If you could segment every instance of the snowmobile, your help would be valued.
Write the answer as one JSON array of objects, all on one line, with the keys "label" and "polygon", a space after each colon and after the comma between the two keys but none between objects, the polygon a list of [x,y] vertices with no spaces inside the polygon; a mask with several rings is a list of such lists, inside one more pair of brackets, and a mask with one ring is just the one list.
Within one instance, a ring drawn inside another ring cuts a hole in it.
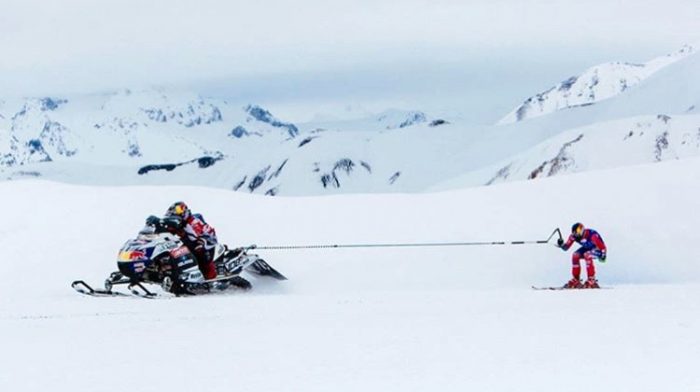
[{"label": "snowmobile", "polygon": [[96,289],[81,280],[74,281],[70,287],[83,294],[94,296],[120,296],[131,295],[120,291],[113,291],[114,286],[126,285],[132,295],[149,298],[157,296],[143,284],[153,284],[161,286],[163,290],[177,296],[203,294],[220,291],[235,287],[243,289],[251,289],[251,283],[240,275],[244,272],[260,276],[268,277],[278,280],[288,279],[258,256],[249,252],[257,247],[253,245],[241,248],[229,249],[226,245],[220,244],[215,248],[214,261],[217,271],[216,279],[206,280],[199,268],[196,258],[178,236],[168,230],[177,227],[180,223],[176,218],[154,219],[149,218],[146,225],[135,239],[128,240],[119,251],[117,259],[118,271],[112,272],[104,283],[104,289]]}]

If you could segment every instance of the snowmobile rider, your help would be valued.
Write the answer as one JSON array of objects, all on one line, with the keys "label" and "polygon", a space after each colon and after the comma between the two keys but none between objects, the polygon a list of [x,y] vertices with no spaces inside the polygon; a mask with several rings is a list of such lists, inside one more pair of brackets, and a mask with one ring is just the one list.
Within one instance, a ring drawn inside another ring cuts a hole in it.
[{"label": "snowmobile rider", "polygon": [[165,218],[178,218],[181,222],[180,226],[175,228],[171,228],[170,231],[179,236],[183,242],[194,255],[198,263],[199,268],[207,280],[216,278],[217,274],[216,268],[213,260],[215,248],[218,243],[216,233],[214,228],[207,224],[201,214],[193,214],[186,204],[182,200],[172,204],[166,212]]},{"label": "snowmobile rider", "polygon": [[[572,254],[572,272],[573,278],[564,285],[565,288],[599,288],[595,273],[594,258],[598,258],[601,262],[605,262],[607,250],[606,246],[602,238],[598,232],[592,229],[586,229],[582,223],[576,223],[572,226],[571,233],[566,242],[562,238],[558,239],[558,246],[566,252],[575,241],[582,246]],[[582,257],[586,263],[587,280],[583,285],[580,280],[581,270],[580,261]]]}]

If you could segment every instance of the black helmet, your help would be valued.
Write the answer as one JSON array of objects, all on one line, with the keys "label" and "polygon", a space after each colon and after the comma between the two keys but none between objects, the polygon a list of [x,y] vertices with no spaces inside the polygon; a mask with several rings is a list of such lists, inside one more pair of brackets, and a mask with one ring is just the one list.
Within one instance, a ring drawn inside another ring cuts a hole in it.
[{"label": "black helmet", "polygon": [[178,217],[183,220],[187,220],[191,216],[191,212],[187,205],[183,201],[179,201],[174,203],[170,206],[166,212],[165,217]]},{"label": "black helmet", "polygon": [[574,238],[578,239],[582,238],[585,228],[583,224],[579,222],[578,222],[574,224],[573,224],[571,229],[571,233],[574,237]]}]

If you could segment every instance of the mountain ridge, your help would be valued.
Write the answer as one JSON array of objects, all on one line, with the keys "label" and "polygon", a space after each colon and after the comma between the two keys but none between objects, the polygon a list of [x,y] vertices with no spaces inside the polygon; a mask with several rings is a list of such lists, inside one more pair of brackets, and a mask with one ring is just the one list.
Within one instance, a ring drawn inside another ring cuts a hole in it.
[{"label": "mountain ridge", "polygon": [[696,52],[692,46],[686,45],[679,50],[664,56],[657,57],[643,64],[638,64],[626,62],[609,62],[590,67],[577,76],[573,76],[546,90],[528,98],[521,104],[500,120],[498,124],[508,124],[522,121],[532,118],[542,116],[561,110],[582,106],[591,105],[618,95],[638,85],[658,71]]},{"label": "mountain ridge", "polygon": [[[104,184],[173,184],[209,186],[264,195],[301,195],[379,192],[423,192],[449,182],[475,186],[617,166],[682,158],[700,154],[692,145],[693,126],[700,126],[697,109],[700,105],[700,56],[694,53],[669,63],[627,91],[591,105],[577,106],[514,123],[495,126],[471,125],[457,118],[436,118],[420,110],[390,109],[358,119],[294,123],[278,117],[270,109],[254,103],[236,103],[204,97],[196,93],[170,91],[166,89],[122,90],[108,94],[4,100],[0,109],[5,114],[0,120],[0,178],[15,179],[41,177],[69,182]],[[580,149],[592,140],[601,145],[617,146],[622,152],[599,150],[589,147]],[[643,128],[636,123],[648,124],[643,138],[639,136]],[[621,141],[631,130],[634,137]],[[653,134],[661,141],[648,137]]]}]

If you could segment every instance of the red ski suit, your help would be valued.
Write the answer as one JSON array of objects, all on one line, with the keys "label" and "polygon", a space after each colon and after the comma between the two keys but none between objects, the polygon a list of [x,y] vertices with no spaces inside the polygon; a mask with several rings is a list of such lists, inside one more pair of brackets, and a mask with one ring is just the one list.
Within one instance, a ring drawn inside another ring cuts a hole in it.
[{"label": "red ski suit", "polygon": [[213,260],[215,248],[218,242],[215,229],[205,222],[203,218],[200,214],[191,214],[183,223],[182,227],[175,232],[182,240],[187,247],[192,251],[196,258],[200,269],[206,279],[216,279],[217,273]]},{"label": "red ski suit", "polygon": [[565,251],[569,249],[575,241],[582,246],[572,254],[572,275],[576,280],[580,279],[581,271],[580,259],[583,258],[586,263],[586,270],[588,278],[595,278],[594,256],[598,256],[605,255],[607,251],[606,245],[598,232],[592,229],[585,229],[581,238],[576,238],[573,234],[569,236],[567,241],[560,247]]}]

